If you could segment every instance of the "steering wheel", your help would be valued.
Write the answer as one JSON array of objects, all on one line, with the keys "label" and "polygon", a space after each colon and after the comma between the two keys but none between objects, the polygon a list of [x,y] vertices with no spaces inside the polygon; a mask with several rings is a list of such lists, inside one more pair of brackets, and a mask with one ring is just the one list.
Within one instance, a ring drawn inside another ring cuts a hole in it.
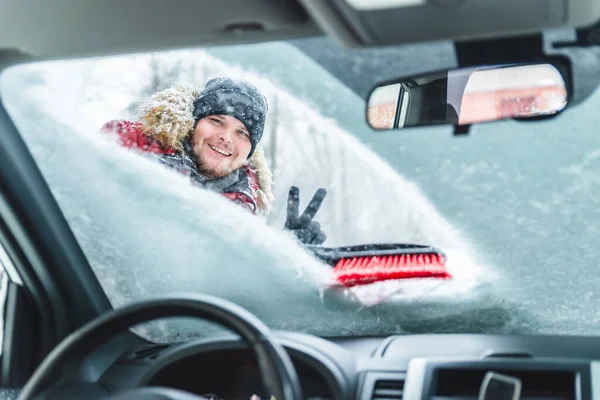
[{"label": "steering wheel", "polygon": [[[249,345],[256,355],[264,387],[270,393],[278,400],[301,400],[302,396],[298,377],[290,358],[282,346],[278,344],[265,324],[247,310],[229,301],[213,296],[201,294],[187,294],[183,297],[167,297],[138,302],[102,315],[81,327],[68,336],[52,350],[39,366],[20,392],[18,400],[32,400],[41,394],[47,386],[51,375],[68,362],[77,362],[110,339],[117,333],[138,324],[166,317],[191,317],[200,318],[220,325],[240,335]],[[140,399],[189,400],[203,398],[182,391],[164,388],[147,388],[131,389],[124,398],[135,400]],[[119,399],[123,394],[116,393]]]}]

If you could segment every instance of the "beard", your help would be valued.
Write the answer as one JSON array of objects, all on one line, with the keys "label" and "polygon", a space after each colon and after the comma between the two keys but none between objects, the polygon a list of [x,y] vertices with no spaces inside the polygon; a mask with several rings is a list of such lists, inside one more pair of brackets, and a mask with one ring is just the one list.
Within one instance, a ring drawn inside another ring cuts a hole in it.
[{"label": "beard", "polygon": [[209,179],[216,179],[221,178],[230,174],[234,170],[230,167],[222,167],[216,168],[210,165],[203,159],[202,155],[202,151],[205,147],[209,147],[207,143],[203,143],[200,147],[198,151],[195,151],[197,145],[193,142],[193,155],[194,161],[197,167],[199,172],[204,176]]},{"label": "beard", "polygon": [[228,175],[232,172],[231,168],[220,168],[216,169],[207,165],[203,160],[201,156],[196,156],[196,160],[195,160],[198,171],[208,179],[216,179],[221,178]]}]

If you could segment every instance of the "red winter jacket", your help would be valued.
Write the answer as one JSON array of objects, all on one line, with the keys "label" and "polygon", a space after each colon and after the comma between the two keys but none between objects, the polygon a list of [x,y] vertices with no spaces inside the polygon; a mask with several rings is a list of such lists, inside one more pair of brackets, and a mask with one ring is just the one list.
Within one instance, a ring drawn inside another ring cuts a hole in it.
[{"label": "red winter jacket", "polygon": [[[149,137],[144,133],[142,124],[139,122],[124,120],[115,120],[107,123],[102,127],[101,132],[106,133],[117,133],[119,136],[119,143],[123,146],[129,148],[133,148],[146,153],[153,153],[158,155],[173,156],[169,158],[177,161],[180,156],[182,164],[190,159],[186,157],[180,152],[171,147],[162,145],[157,141]],[[222,194],[231,200],[243,205],[250,209],[253,213],[256,213],[257,207],[259,186],[256,174],[249,166],[243,166],[240,175],[240,179],[234,184],[224,190]],[[188,161],[184,168],[174,168],[189,176],[194,180],[194,175],[198,174],[195,164],[190,166]]]}]

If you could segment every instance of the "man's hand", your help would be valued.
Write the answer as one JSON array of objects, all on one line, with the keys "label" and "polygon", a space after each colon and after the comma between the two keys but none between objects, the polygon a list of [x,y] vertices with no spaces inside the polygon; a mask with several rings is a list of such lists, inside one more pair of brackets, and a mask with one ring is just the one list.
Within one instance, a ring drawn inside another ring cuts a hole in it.
[{"label": "man's hand", "polygon": [[289,192],[287,212],[287,216],[284,229],[293,231],[296,237],[304,244],[322,244],[326,241],[327,237],[325,233],[321,231],[320,223],[312,220],[320,208],[327,192],[324,188],[319,188],[300,217],[299,212],[299,187],[292,186]]}]

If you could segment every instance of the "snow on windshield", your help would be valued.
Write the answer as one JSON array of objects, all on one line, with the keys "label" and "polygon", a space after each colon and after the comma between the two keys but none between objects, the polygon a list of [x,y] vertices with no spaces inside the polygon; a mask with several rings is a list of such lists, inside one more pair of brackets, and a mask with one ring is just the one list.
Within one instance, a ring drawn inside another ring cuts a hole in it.
[{"label": "snow on windshield", "polygon": [[[147,65],[153,63],[164,68],[170,64],[190,64],[190,70],[160,79],[191,80],[202,83],[209,77],[219,75],[242,77],[257,82],[269,99],[269,116],[261,144],[264,149],[274,176],[275,204],[268,221],[273,226],[283,226],[288,192],[291,185],[300,186],[301,201],[306,204],[316,189],[323,186],[329,193],[317,217],[328,234],[327,244],[332,246],[362,243],[391,242],[407,242],[431,244],[447,249],[459,248],[469,251],[468,238],[462,235],[443,218],[414,183],[404,178],[351,134],[338,126],[336,121],[323,117],[309,106],[264,79],[222,62],[204,52],[197,51],[146,56],[133,56],[74,62],[50,63],[25,67],[11,71],[26,80],[19,89],[25,88],[36,107],[77,130],[89,133],[111,119],[132,117],[133,104],[149,94],[144,82],[152,77]],[[335,82],[328,82],[327,91],[336,91]],[[43,80],[35,85],[30,80]],[[340,90],[340,96],[347,96],[346,92]]]},{"label": "snow on windshield", "polygon": [[[137,56],[43,64],[15,68],[2,75],[2,90],[8,111],[22,133],[97,276],[114,306],[164,293],[181,292],[201,292],[221,296],[244,306],[273,328],[303,331],[321,335],[385,334],[432,328],[433,321],[458,313],[461,317],[443,329],[476,330],[506,330],[506,319],[496,313],[503,308],[489,300],[481,302],[483,279],[480,264],[468,239],[444,219],[418,187],[398,173],[350,133],[306,104],[262,77],[241,70],[203,52],[184,52],[145,56]],[[268,97],[270,113],[263,142],[275,180],[275,208],[264,222],[218,195],[193,187],[182,177],[101,137],[96,131],[106,121],[121,117],[130,118],[134,105],[149,93],[147,81],[166,65],[190,65],[188,69],[170,75],[168,79],[203,81],[216,74],[243,77],[255,81]],[[400,287],[390,282],[356,290],[356,294],[369,300],[397,292],[400,300],[419,300],[421,305],[399,312],[398,305],[344,310],[343,305],[326,306],[322,291],[331,280],[331,269],[312,258],[282,231],[289,185],[299,186],[304,204],[318,187],[325,187],[329,193],[317,217],[328,236],[327,245],[391,242],[412,242],[435,245],[448,252],[456,280],[444,289]],[[209,332],[209,327],[162,322],[145,327],[141,332],[153,340],[162,341]],[[487,321],[472,311],[492,305]],[[328,82],[327,90],[336,90],[337,82]],[[494,275],[491,268],[486,267],[488,278]]]}]

